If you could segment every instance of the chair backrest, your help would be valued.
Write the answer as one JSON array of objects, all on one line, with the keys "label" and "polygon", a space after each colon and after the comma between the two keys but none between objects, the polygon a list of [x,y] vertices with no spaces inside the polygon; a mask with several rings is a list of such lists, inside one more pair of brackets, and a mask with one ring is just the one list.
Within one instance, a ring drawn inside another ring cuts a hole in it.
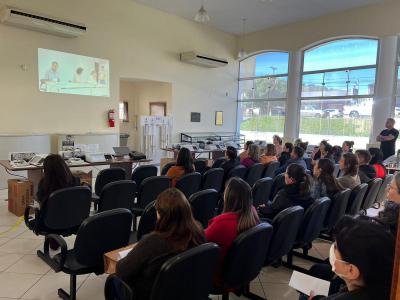
[{"label": "chair backrest", "polygon": [[144,209],[149,203],[155,200],[160,193],[167,189],[171,187],[171,179],[166,176],[152,176],[144,179],[139,187],[138,195],[137,200],[137,206]]},{"label": "chair backrest", "polygon": [[335,177],[339,177],[340,171],[340,166],[339,164],[335,164],[333,176]]},{"label": "chair backrest", "polygon": [[220,157],[216,159],[215,159],[212,165],[212,168],[219,168],[222,164],[222,163],[226,161],[225,157]]},{"label": "chair backrest", "polygon": [[120,208],[99,213],[88,218],[81,225],[77,234],[74,246],[74,252],[77,262],[83,265],[94,267],[96,266],[103,267],[103,257],[105,253],[128,245],[133,218],[131,212],[126,209]]},{"label": "chair backrest", "polygon": [[272,221],[273,231],[273,236],[271,241],[271,245],[268,251],[265,261],[267,265],[288,254],[292,249],[297,237],[298,231],[302,222],[304,213],[304,209],[300,206],[294,206],[286,209],[282,211],[277,215],[276,215]]},{"label": "chair backrest", "polygon": [[96,179],[95,186],[95,194],[99,196],[104,186],[109,183],[112,182],[126,179],[126,172],[123,168],[117,167],[112,167],[110,168],[101,170],[98,174]]},{"label": "chair backrest", "polygon": [[301,247],[307,245],[319,236],[323,228],[324,222],[331,202],[328,197],[324,197],[314,201],[314,203],[305,211],[304,217],[297,236],[296,242],[297,246]]},{"label": "chair backrest", "polygon": [[133,300],[133,292],[129,285],[126,283],[121,279],[114,274],[108,276],[105,283],[104,291],[104,295],[106,300]]},{"label": "chair backrest", "polygon": [[132,174],[132,180],[136,182],[137,186],[140,186],[141,182],[148,177],[157,176],[158,170],[156,166],[152,165],[142,165],[144,166],[139,166],[136,168],[134,170]]},{"label": "chair backrest", "polygon": [[190,173],[183,176],[178,180],[176,184],[176,188],[180,190],[186,197],[189,200],[190,196],[200,190],[201,184],[201,178],[202,180],[201,174],[197,172],[192,172],[194,173]]},{"label": "chair backrest", "polygon": [[247,172],[247,168],[245,166],[241,165],[238,165],[231,169],[227,177],[227,181],[230,178],[234,177],[238,177],[244,179]]},{"label": "chair backrest", "polygon": [[260,206],[258,205],[266,204],[270,198],[270,196],[272,189],[273,179],[268,177],[264,178],[262,178],[257,181],[252,188],[253,204],[256,207]]},{"label": "chair backrest", "polygon": [[246,181],[250,186],[251,188],[255,183],[255,182],[261,178],[262,178],[265,167],[264,165],[260,163],[256,163],[249,168],[246,175]]},{"label": "chair backrest", "polygon": [[331,199],[331,203],[324,223],[324,229],[330,231],[336,224],[345,214],[348,204],[349,198],[351,193],[351,189],[346,189],[336,193]]},{"label": "chair backrest", "polygon": [[348,203],[348,206],[346,210],[346,213],[350,215],[356,215],[360,212],[363,200],[367,192],[368,188],[368,184],[364,183],[353,188],[350,195]]},{"label": "chair backrest", "polygon": [[202,189],[214,189],[218,191],[221,191],[223,183],[224,175],[224,170],[221,168],[212,168],[204,173],[202,180]]},{"label": "chair backrest", "polygon": [[203,228],[207,228],[209,220],[213,218],[215,214],[215,210],[218,204],[219,194],[217,190],[212,189],[203,190],[195,193],[188,199],[191,205],[194,218],[202,224]]},{"label": "chair backrest", "polygon": [[150,233],[155,230],[157,219],[157,213],[154,205],[156,201],[151,201],[145,208],[140,218],[140,219],[137,232],[137,241],[138,241],[145,235]]},{"label": "chair backrest", "polygon": [[204,174],[205,170],[206,172],[207,166],[207,161],[203,159],[195,159],[193,163],[195,167],[195,171],[201,174]]},{"label": "chair backrest", "polygon": [[200,300],[207,299],[212,289],[214,272],[219,256],[219,247],[213,243],[207,243],[193,248],[177,255],[166,261],[162,266],[152,288],[150,300],[169,300],[174,299],[185,300],[183,299]]},{"label": "chair backrest", "polygon": [[387,186],[390,184],[393,179],[394,175],[392,174],[387,174],[384,179],[380,188],[376,199],[376,203],[380,203],[379,204],[383,203],[386,199],[387,195],[386,190]]},{"label": "chair backrest", "polygon": [[279,161],[272,161],[266,166],[264,172],[263,177],[267,177],[274,178],[275,176],[275,172],[280,166],[280,165]]},{"label": "chair backrest", "polygon": [[103,187],[99,200],[98,205],[98,212],[119,208],[125,208],[131,210],[135,196],[137,186],[135,182],[131,180],[122,180],[118,181],[109,183]]},{"label": "chair backrest", "polygon": [[383,181],[381,178],[377,178],[373,179],[368,182],[368,189],[363,201],[362,208],[364,210],[371,208],[376,201],[377,197]]},{"label": "chair backrest", "polygon": [[90,214],[91,200],[91,191],[89,187],[83,186],[78,186],[74,187],[71,187],[58,190],[52,193],[49,197],[42,205],[40,216],[41,223],[51,230],[55,230],[66,231],[79,228],[82,223]]},{"label": "chair backrest", "polygon": [[174,161],[170,162],[167,162],[169,163],[165,164],[161,171],[161,175],[166,175],[168,171],[171,167],[176,165],[176,162]]},{"label": "chair backrest", "polygon": [[276,195],[279,191],[285,187],[285,174],[283,173],[278,175],[273,179],[272,189],[270,199],[272,200]]},{"label": "chair backrest", "polygon": [[309,157],[305,157],[307,158],[303,158],[306,164],[307,168],[307,170],[312,171],[312,167],[313,168],[311,163],[312,161],[313,160]]},{"label": "chair backrest", "polygon": [[235,240],[229,249],[224,261],[222,273],[223,286],[226,288],[238,288],[246,285],[256,278],[263,266],[271,240],[273,229],[271,225],[267,223],[262,223],[240,234]]}]

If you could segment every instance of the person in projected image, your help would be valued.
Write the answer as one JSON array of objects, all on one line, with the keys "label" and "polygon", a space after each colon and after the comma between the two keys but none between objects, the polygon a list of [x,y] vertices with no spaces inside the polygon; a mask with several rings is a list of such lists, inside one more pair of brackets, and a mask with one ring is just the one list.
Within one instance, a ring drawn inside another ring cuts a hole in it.
[{"label": "person in projected image", "polygon": [[92,84],[98,84],[98,78],[97,73],[94,69],[90,74],[89,80],[88,82]]},{"label": "person in projected image", "polygon": [[44,81],[46,82],[44,83],[53,82],[60,82],[60,75],[58,71],[59,69],[59,65],[57,61],[53,61],[51,65],[51,68],[46,72]]},{"label": "person in projected image", "polygon": [[98,76],[98,80],[99,84],[104,85],[106,85],[107,81],[107,72],[104,66],[102,65],[100,68],[100,70]]},{"label": "person in projected image", "polygon": [[73,77],[73,82],[76,83],[82,83],[83,81],[83,73],[84,69],[82,67],[78,67],[75,72],[75,73]]}]

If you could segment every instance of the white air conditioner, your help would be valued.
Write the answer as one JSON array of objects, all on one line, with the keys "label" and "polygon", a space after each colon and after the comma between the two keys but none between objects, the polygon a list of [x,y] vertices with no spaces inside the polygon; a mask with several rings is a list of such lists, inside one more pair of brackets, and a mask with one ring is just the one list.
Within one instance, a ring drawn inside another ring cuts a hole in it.
[{"label": "white air conditioner", "polygon": [[228,64],[228,61],[225,59],[218,58],[200,54],[199,54],[192,51],[188,52],[184,52],[180,54],[180,61],[201,66],[211,68],[219,67],[224,66]]},{"label": "white air conditioner", "polygon": [[9,25],[42,32],[64,37],[77,37],[85,33],[87,29],[85,25],[80,23],[72,22],[39,14],[16,8],[5,6],[0,11],[0,22]]}]

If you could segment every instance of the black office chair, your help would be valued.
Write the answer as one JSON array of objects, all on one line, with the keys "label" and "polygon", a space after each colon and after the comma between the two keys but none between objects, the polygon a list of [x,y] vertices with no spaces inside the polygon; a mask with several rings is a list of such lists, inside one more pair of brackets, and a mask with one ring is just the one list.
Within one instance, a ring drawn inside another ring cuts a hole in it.
[{"label": "black office chair", "polygon": [[354,216],[358,214],[360,212],[363,200],[367,192],[368,188],[368,184],[364,183],[353,188],[350,195],[347,208],[346,210],[346,214],[352,215]]},{"label": "black office chair", "polygon": [[150,233],[155,230],[157,219],[157,213],[155,207],[155,201],[152,201],[147,205],[142,214],[139,223],[137,231],[137,241],[140,241],[143,236]]},{"label": "black office chair", "polygon": [[266,177],[267,178],[262,178],[257,181],[252,187],[253,205],[256,207],[260,206],[258,205],[266,204],[270,198],[272,187],[273,182],[272,178]]},{"label": "black office chair", "polygon": [[98,201],[98,212],[120,208],[125,208],[131,210],[132,208],[135,197],[137,186],[135,182],[131,180],[119,180],[121,181],[111,182],[104,186],[101,192],[100,197]]},{"label": "black office chair", "polygon": [[222,275],[222,287],[215,287],[211,294],[222,294],[222,300],[229,300],[229,291],[235,290],[235,293],[241,294],[247,298],[254,299],[264,299],[250,292],[250,282],[256,278],[261,270],[269,247],[272,235],[273,229],[271,225],[267,223],[262,223],[242,233],[237,237],[228,251],[227,255],[224,260]]},{"label": "black office chair", "polygon": [[[76,300],[76,279],[77,275],[93,273],[98,275],[104,273],[104,253],[126,246],[129,241],[130,232],[132,221],[132,215],[130,211],[126,209],[116,209],[99,213],[88,218],[81,224],[77,234],[73,249],[68,250],[67,244],[63,238],[57,235],[51,234],[45,237],[45,246],[44,261],[56,272],[63,272],[70,275],[70,292],[69,294],[62,289],[58,289],[58,296],[63,299]],[[50,240],[57,242],[61,248],[61,252],[53,257],[50,256],[49,249]]]},{"label": "black office chair", "polygon": [[386,175],[378,192],[378,194],[376,200],[374,204],[374,208],[379,208],[381,204],[385,201],[387,196],[386,191],[387,186],[390,184],[393,179],[394,175],[393,174],[389,174],[387,175]]},{"label": "black office chair", "polygon": [[108,276],[105,283],[104,291],[104,295],[106,300],[134,300],[133,296],[133,292],[129,285],[127,284],[121,279],[114,274],[111,274],[113,275]]},{"label": "black office chair", "polygon": [[283,173],[278,175],[273,179],[272,189],[270,199],[271,200],[275,197],[278,192],[285,187],[285,174]]},{"label": "black office chair", "polygon": [[188,199],[191,205],[194,218],[202,224],[203,228],[207,228],[209,220],[213,218],[215,214],[215,208],[217,207],[219,195],[218,191],[211,189],[203,190],[195,193]]},{"label": "black office chair", "polygon": [[167,174],[168,171],[171,167],[176,165],[176,163],[177,162],[174,161],[170,162],[164,165],[164,166],[161,171],[161,175],[163,175],[163,176]]},{"label": "black office chair", "polygon": [[279,161],[273,161],[266,165],[264,172],[263,177],[269,177],[273,179],[274,179],[275,175],[275,171],[280,167],[280,165]]},{"label": "black office chair", "polygon": [[335,164],[333,176],[335,177],[339,177],[340,171],[340,166],[339,164]]},{"label": "black office chair", "polygon": [[229,172],[227,176],[227,180],[228,180],[233,177],[240,177],[238,178],[244,179],[247,172],[247,168],[245,166],[241,165],[237,165],[230,171]]},{"label": "black office chair", "polygon": [[289,253],[292,249],[296,240],[299,229],[302,222],[304,213],[304,209],[300,206],[294,206],[286,209],[277,214],[272,221],[271,224],[273,227],[273,234],[269,249],[266,257],[264,265],[270,265],[282,262],[281,261],[281,258]]},{"label": "black office chair", "polygon": [[140,186],[141,182],[148,177],[157,176],[158,170],[156,166],[152,165],[142,165],[144,166],[139,166],[136,168],[134,170],[132,174],[132,180],[136,182],[137,186]]},{"label": "black office chair", "polygon": [[[79,186],[75,187],[71,187],[58,190],[52,193],[46,201],[42,205],[40,209],[36,207],[29,206],[25,209],[24,218],[26,226],[37,235],[47,235],[52,233],[64,236],[68,236],[76,233],[80,225],[90,214],[91,200],[91,191],[89,187],[83,186]],[[37,253],[39,257],[43,258],[43,252],[38,249]],[[29,214],[32,209],[34,212],[34,219]]]},{"label": "black office chair", "polygon": [[225,157],[220,157],[216,159],[215,159],[212,165],[212,168],[220,168],[223,162],[224,163],[226,161]]},{"label": "black office chair", "polygon": [[160,193],[169,188],[170,188],[171,182],[170,178],[166,176],[155,176],[144,179],[139,187],[137,199],[137,202],[133,204],[133,208],[132,211],[134,215],[134,228],[136,228],[136,220],[137,216],[141,216],[144,210],[148,204],[156,199]]},{"label": "black office chair", "polygon": [[332,229],[336,224],[345,214],[348,205],[348,201],[351,193],[351,189],[347,189],[340,191],[337,193],[332,197],[330,206],[324,223],[324,232],[329,233],[330,233]]},{"label": "black office chair", "polygon": [[202,190],[209,189],[214,189],[218,191],[218,192],[221,191],[223,183],[224,175],[224,170],[221,168],[212,168],[204,173],[203,175],[202,182]]},{"label": "black office chair", "polygon": [[311,162],[312,162],[312,158],[308,157],[304,158],[303,158],[306,164],[307,168],[307,171],[308,169],[311,173],[313,169]]},{"label": "black office chair", "polygon": [[170,300],[174,299],[189,300],[201,300],[208,299],[208,296],[211,292],[215,267],[217,264],[219,256],[219,247],[213,243],[206,243],[188,250],[169,259],[163,264],[154,283],[150,299],[153,300]]},{"label": "black office chair", "polygon": [[361,213],[365,215],[367,214],[367,210],[373,206],[376,201],[377,197],[383,181],[381,178],[377,178],[370,180],[368,183],[368,189],[361,207]]},{"label": "black office chair", "polygon": [[203,175],[204,173],[207,169],[207,161],[203,159],[195,159],[193,163],[195,167],[195,171]]},{"label": "black office chair", "polygon": [[192,172],[194,173],[190,173],[183,176],[178,180],[176,184],[176,188],[180,190],[186,197],[189,200],[190,196],[200,190],[201,184],[201,178],[202,180],[201,174],[197,172]]},{"label": "black office chair", "polygon": [[[317,238],[318,238],[323,229],[326,216],[330,206],[331,201],[328,197],[324,197],[314,201],[314,202],[306,211],[295,242],[293,249],[287,256],[287,262],[286,266],[293,269],[303,271],[303,269],[298,267],[293,264],[293,255],[295,255],[307,259],[320,262],[319,260],[314,260],[314,258],[309,256],[308,252],[312,247],[312,242]],[[303,253],[296,252],[294,249],[298,249],[301,248]]]},{"label": "black office chair", "polygon": [[252,187],[258,179],[262,178],[262,177],[265,167],[264,165],[260,163],[255,163],[257,164],[252,165],[248,170],[245,178],[246,182]]},{"label": "black office chair", "polygon": [[123,168],[117,167],[112,167],[110,168],[101,170],[98,174],[95,183],[94,195],[93,193],[92,198],[94,205],[95,210],[97,210],[98,201],[102,190],[105,185],[111,182],[113,182],[127,179],[126,172]]}]

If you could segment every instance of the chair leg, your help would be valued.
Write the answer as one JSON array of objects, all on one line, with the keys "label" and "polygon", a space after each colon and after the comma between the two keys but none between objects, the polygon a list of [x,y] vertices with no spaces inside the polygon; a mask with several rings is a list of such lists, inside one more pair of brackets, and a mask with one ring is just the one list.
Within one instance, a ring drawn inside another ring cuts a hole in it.
[{"label": "chair leg", "polygon": [[62,289],[58,289],[58,296],[63,299],[66,300],[76,300],[76,275],[70,275],[70,294],[69,294]]},{"label": "chair leg", "polygon": [[255,294],[250,292],[250,284],[249,284],[244,287],[243,296],[244,296],[249,299],[254,300],[266,300],[266,299],[259,296]]}]

